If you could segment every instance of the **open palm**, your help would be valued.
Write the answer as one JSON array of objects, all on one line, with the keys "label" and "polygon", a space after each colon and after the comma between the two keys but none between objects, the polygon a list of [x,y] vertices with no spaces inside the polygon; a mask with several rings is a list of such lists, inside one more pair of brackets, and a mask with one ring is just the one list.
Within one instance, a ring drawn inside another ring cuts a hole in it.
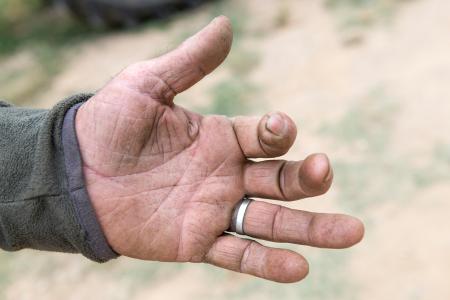
[{"label": "open palm", "polygon": [[[287,152],[295,140],[296,128],[292,120],[283,113],[271,113],[261,118],[247,117],[228,118],[221,116],[203,116],[186,110],[174,104],[174,97],[196,83],[222,63],[231,48],[232,32],[229,20],[220,16],[200,32],[186,41],[177,49],[161,57],[129,66],[94,96],[80,107],[76,117],[76,129],[82,155],[87,188],[98,218],[111,247],[122,255],[149,260],[189,262],[203,262],[277,281],[290,282],[302,279],[308,273],[308,265],[303,257],[292,251],[266,247],[254,241],[223,232],[229,228],[234,205],[245,195],[281,200],[295,200],[324,193],[331,185],[332,171],[327,157],[323,154],[312,155],[302,161],[268,160],[254,163],[250,158],[267,158],[279,156]],[[309,213],[259,201],[250,203],[244,222],[245,233],[249,236],[279,242],[287,242],[322,247],[339,248],[351,246],[362,238],[363,226],[357,219],[342,215]]]}]

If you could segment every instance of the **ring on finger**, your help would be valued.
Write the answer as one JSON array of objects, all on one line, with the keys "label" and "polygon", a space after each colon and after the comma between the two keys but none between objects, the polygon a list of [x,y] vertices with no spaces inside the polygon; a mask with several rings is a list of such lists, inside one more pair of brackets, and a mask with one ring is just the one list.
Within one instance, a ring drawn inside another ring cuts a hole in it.
[{"label": "ring on finger", "polygon": [[233,212],[231,223],[231,231],[236,232],[236,233],[241,235],[245,235],[244,222],[245,215],[248,207],[251,202],[254,201],[246,196],[244,196],[236,205]]}]

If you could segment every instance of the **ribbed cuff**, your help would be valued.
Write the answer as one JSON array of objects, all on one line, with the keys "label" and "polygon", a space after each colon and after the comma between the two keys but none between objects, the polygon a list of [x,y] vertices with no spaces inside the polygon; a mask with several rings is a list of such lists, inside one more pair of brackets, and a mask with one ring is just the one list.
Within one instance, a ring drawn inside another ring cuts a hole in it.
[{"label": "ribbed cuff", "polygon": [[86,188],[83,173],[82,160],[76,133],[75,124],[75,117],[78,109],[83,103],[79,103],[72,107],[65,115],[62,131],[62,141],[64,149],[64,158],[70,197],[75,209],[77,220],[82,227],[86,234],[86,241],[91,251],[89,254],[82,253],[89,258],[99,262],[105,262],[119,256],[109,245],[101,228],[90,200]]}]

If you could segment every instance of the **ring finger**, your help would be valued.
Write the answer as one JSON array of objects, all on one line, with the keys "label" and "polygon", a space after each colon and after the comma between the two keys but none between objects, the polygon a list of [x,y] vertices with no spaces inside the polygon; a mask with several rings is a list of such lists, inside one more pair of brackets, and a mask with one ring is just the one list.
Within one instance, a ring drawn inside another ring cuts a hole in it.
[{"label": "ring finger", "polygon": [[362,238],[364,234],[364,227],[360,220],[347,215],[335,214],[313,213],[289,208],[260,201],[252,201],[249,205],[245,214],[243,224],[243,230],[245,235],[275,242],[285,242],[324,248],[347,248],[359,242]]}]

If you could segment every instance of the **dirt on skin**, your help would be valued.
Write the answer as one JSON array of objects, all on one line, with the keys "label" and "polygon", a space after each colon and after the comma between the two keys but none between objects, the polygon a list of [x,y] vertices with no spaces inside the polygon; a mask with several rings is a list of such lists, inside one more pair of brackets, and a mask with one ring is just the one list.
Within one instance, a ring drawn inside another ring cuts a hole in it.
[{"label": "dirt on skin", "polygon": [[[408,1],[396,7],[392,17],[357,31],[357,43],[348,43],[348,29],[342,28],[338,15],[326,7],[323,1],[263,1],[230,2],[226,4],[232,11],[241,8],[247,13],[245,31],[238,38],[238,44],[258,57],[259,63],[245,78],[258,88],[255,102],[268,110],[287,111],[299,125],[299,139],[287,158],[298,159],[312,152],[326,152],[337,165],[335,172],[336,183],[330,193],[317,199],[310,199],[288,204],[296,208],[327,212],[354,213],[366,221],[367,229],[364,241],[354,249],[336,252],[300,247],[295,248],[312,259],[310,279],[295,285],[279,285],[201,265],[148,264],[122,258],[101,267],[74,255],[23,252],[14,255],[5,292],[6,299],[177,299],[297,299],[302,297],[316,299],[450,299],[450,233],[449,202],[450,188],[450,54],[450,2],[443,0],[426,0]],[[49,107],[59,100],[73,93],[98,89],[113,75],[130,63],[152,57],[174,47],[182,36],[199,28],[211,17],[211,7],[206,7],[197,12],[180,16],[165,29],[148,29],[133,33],[111,34],[83,46],[72,53],[62,73],[53,81],[49,90],[34,97],[46,100],[33,105],[40,107]],[[211,101],[211,88],[232,76],[231,65],[226,64],[181,97],[183,105],[191,107]],[[35,265],[34,272],[20,273]],[[254,112],[260,112],[259,105],[255,105]]]}]

